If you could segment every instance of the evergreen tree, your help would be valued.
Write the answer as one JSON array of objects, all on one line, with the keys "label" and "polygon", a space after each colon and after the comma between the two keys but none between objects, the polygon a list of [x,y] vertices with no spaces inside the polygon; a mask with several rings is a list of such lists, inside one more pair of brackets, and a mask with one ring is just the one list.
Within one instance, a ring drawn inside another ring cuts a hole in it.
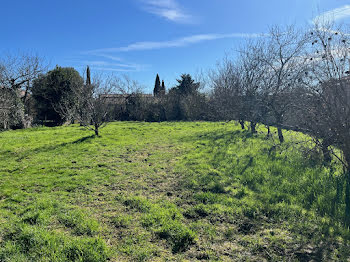
[{"label": "evergreen tree", "polygon": [[199,82],[195,82],[195,80],[193,80],[190,74],[182,74],[181,77],[181,79],[177,79],[178,84],[175,88],[176,92],[181,95],[188,95],[197,93],[200,86],[200,84]]},{"label": "evergreen tree", "polygon": [[206,119],[207,114],[208,110],[208,106],[205,95],[199,92],[200,82],[195,81],[190,74],[183,74],[180,79],[177,79],[178,85],[170,89],[166,97],[167,107],[167,119],[174,120],[202,120]]},{"label": "evergreen tree", "polygon": [[91,85],[91,74],[89,66],[87,66],[86,77],[86,85],[89,86]]},{"label": "evergreen tree", "polygon": [[157,74],[155,82],[155,86],[153,92],[154,96],[158,96],[160,92],[161,87],[160,86],[160,79],[158,74]]},{"label": "evergreen tree", "polygon": [[163,79],[162,82],[162,86],[161,84],[160,93],[159,91],[160,95],[164,96],[166,91],[165,88],[165,84]]},{"label": "evergreen tree", "polygon": [[78,92],[84,84],[84,80],[74,68],[67,67],[67,68],[56,66],[56,68],[34,80],[32,90],[32,95],[35,101],[35,107],[37,120],[42,121],[49,121],[54,125],[59,125],[70,119],[65,119],[69,109],[73,108],[77,103],[77,94]]}]

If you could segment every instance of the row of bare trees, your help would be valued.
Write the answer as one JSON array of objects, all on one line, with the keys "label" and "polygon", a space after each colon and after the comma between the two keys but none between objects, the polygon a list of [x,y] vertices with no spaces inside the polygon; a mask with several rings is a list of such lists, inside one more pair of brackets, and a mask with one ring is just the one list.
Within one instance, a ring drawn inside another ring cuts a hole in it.
[{"label": "row of bare trees", "polygon": [[[257,123],[262,122],[271,125],[275,125],[278,129],[278,134],[281,144],[284,140],[282,129],[285,123],[285,116],[295,99],[294,97],[300,87],[300,80],[304,75],[303,58],[306,44],[308,38],[293,27],[281,28],[275,27],[270,30],[270,33],[253,42],[253,41],[248,42],[244,47],[239,50],[240,56],[235,60],[231,60],[227,58],[219,66],[219,70],[213,72],[211,76],[213,87],[212,100],[218,111],[226,114],[225,118],[234,118],[240,121],[250,121],[251,131],[255,133],[255,127]],[[222,103],[223,100],[229,100],[228,103]]]},{"label": "row of bare trees", "polygon": [[220,119],[238,120],[244,129],[244,121],[249,121],[251,131],[256,133],[256,122],[277,127],[279,142],[284,143],[283,129],[291,129],[301,131],[310,135],[314,140],[322,153],[325,162],[331,161],[332,155],[342,163],[346,180],[345,198],[346,206],[346,223],[350,226],[350,81],[350,35],[343,28],[328,24],[323,26],[319,24],[305,30],[299,30],[292,26],[271,28],[268,34],[263,35],[254,41],[250,40],[244,47],[240,49],[238,59],[232,59],[226,58],[211,75],[212,90],[211,97],[211,103]]}]

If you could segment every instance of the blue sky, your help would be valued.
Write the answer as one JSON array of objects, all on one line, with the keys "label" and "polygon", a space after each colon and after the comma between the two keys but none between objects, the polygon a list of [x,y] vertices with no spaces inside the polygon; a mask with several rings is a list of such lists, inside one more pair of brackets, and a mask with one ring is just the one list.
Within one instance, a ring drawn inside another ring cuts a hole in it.
[{"label": "blue sky", "polygon": [[164,79],[167,87],[173,86],[181,73],[197,74],[202,70],[206,71],[214,66],[227,53],[233,55],[244,39],[266,32],[271,25],[294,23],[300,25],[309,25],[316,16],[325,16],[344,23],[350,22],[350,1],[339,0],[174,0],[29,0],[1,0],[1,15],[0,52],[32,51],[46,58],[52,66],[72,66],[81,72],[86,64],[90,65],[93,71],[101,71],[117,74],[126,74],[146,87],[146,92],[152,90],[157,72]]}]

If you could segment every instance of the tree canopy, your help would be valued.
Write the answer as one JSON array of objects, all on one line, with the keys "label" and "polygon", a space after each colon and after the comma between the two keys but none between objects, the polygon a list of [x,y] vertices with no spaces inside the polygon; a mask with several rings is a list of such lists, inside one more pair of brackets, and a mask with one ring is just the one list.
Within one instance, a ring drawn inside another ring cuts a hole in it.
[{"label": "tree canopy", "polygon": [[172,89],[175,91],[179,94],[182,95],[186,95],[193,94],[197,92],[200,86],[200,83],[195,81],[190,74],[182,74],[180,79],[177,79],[178,85]]},{"label": "tree canopy", "polygon": [[37,107],[37,118],[40,120],[50,120],[54,122],[54,124],[59,124],[63,123],[65,119],[62,115],[62,105],[68,103],[75,103],[75,90],[79,90],[79,89],[84,83],[83,79],[80,75],[74,68],[66,67],[67,68],[56,66],[56,68],[50,71],[46,74],[41,76],[34,81],[32,90],[33,98],[35,99]]}]

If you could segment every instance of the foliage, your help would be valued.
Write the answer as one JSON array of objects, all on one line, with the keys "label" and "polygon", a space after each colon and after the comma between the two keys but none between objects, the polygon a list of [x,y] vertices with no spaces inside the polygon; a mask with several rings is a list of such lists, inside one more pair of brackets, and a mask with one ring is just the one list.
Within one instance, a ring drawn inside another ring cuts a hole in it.
[{"label": "foliage", "polygon": [[181,77],[181,79],[177,79],[178,84],[176,87],[172,88],[171,92],[174,92],[180,95],[184,96],[196,93],[198,90],[200,86],[200,83],[196,82],[195,81],[191,76],[190,74],[182,74]]},{"label": "foliage", "polygon": [[205,119],[207,109],[206,104],[207,106],[205,95],[199,93],[200,83],[195,81],[190,74],[181,74],[181,79],[177,79],[178,85],[172,88],[169,92],[167,96],[165,104],[167,117],[168,120],[200,120]]},{"label": "foliage", "polygon": [[61,124],[65,121],[72,120],[72,116],[68,114],[67,109],[76,103],[77,99],[75,90],[80,89],[83,84],[83,79],[74,68],[65,68],[57,66],[56,68],[41,76],[34,81],[32,91],[33,97],[36,101],[37,121],[51,120],[56,125]]}]

